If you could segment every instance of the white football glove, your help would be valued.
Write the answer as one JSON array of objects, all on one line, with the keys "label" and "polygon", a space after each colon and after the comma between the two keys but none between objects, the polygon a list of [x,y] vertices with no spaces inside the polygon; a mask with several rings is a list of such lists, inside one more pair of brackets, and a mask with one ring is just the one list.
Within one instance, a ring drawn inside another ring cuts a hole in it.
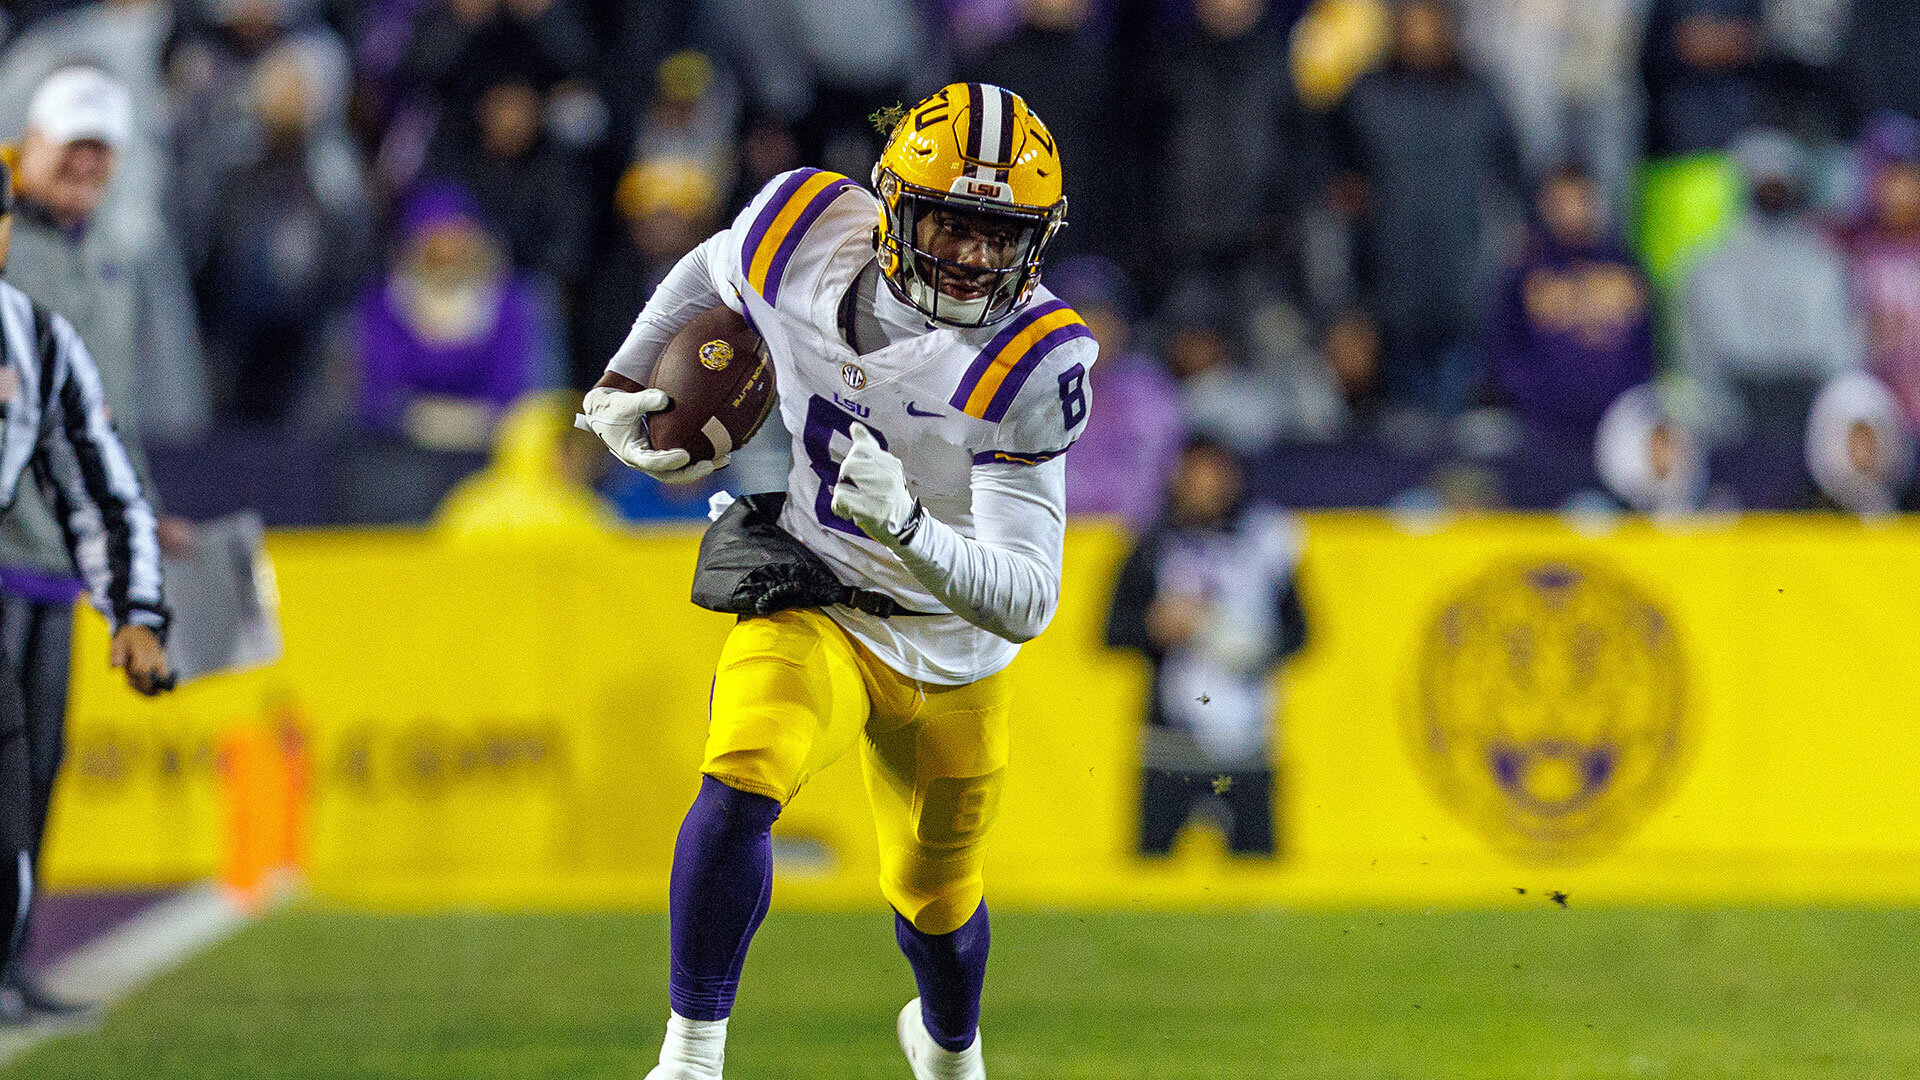
[{"label": "white football glove", "polygon": [[601,438],[620,461],[666,483],[690,483],[702,479],[728,463],[728,456],[689,464],[691,455],[684,449],[655,450],[648,443],[642,420],[646,415],[667,409],[671,400],[664,391],[652,388],[631,392],[609,387],[596,387],[585,395],[582,414],[576,416],[576,426],[589,430]]},{"label": "white football glove", "polygon": [[918,523],[919,505],[907,489],[903,465],[899,459],[883,448],[867,428],[857,422],[849,428],[853,446],[841,463],[831,502],[832,512],[854,522],[871,538],[890,545],[905,543]]}]

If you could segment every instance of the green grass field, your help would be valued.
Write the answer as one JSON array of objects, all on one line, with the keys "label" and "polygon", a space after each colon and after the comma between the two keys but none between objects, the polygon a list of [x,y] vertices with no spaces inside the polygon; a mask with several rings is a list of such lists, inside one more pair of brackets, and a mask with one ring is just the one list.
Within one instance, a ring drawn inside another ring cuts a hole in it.
[{"label": "green grass field", "polygon": [[[1557,910],[1521,913],[998,914],[983,1030],[994,1080],[1263,1080],[1695,1078],[1806,1080],[1920,1077],[1920,912]],[[653,1061],[664,1017],[665,920],[650,916],[377,917],[300,908],[262,922],[122,1004],[97,1032],[48,1042],[0,1073],[21,1080],[76,1078],[311,1080],[640,1079]],[[912,989],[885,915],[775,914],[751,954],[730,1040],[728,1080],[906,1078],[891,1020]]]}]

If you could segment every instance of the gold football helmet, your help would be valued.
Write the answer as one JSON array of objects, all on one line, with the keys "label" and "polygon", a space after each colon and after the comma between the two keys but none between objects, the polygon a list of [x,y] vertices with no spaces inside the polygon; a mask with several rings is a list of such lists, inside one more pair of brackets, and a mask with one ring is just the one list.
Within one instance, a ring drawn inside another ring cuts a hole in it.
[{"label": "gold football helmet", "polygon": [[[957,328],[981,327],[1000,321],[1026,303],[1039,281],[1045,250],[1065,221],[1061,163],[1052,134],[1019,96],[999,87],[980,83],[954,83],[914,106],[894,125],[872,178],[881,206],[878,242],[880,268],[893,293],[935,322]],[[920,225],[937,214],[941,222],[959,220],[963,229],[985,230],[1002,240],[991,245],[995,255],[984,268],[943,258],[926,249]]]}]

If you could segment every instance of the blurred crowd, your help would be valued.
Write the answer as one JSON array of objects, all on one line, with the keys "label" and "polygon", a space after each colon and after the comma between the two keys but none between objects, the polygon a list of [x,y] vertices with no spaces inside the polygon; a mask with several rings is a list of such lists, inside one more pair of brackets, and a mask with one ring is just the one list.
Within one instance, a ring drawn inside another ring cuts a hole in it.
[{"label": "blurred crowd", "polygon": [[[191,505],[247,489],[223,470],[277,473],[267,499],[333,491],[323,509],[267,508],[271,520],[403,520],[420,514],[481,461],[508,406],[535,391],[589,386],[666,269],[780,170],[812,163],[865,179],[881,143],[869,115],[959,78],[1000,83],[1023,95],[1059,138],[1071,208],[1045,283],[1082,312],[1102,344],[1092,425],[1070,460],[1072,509],[1150,521],[1187,440],[1201,436],[1243,462],[1250,493],[1300,506],[1610,508],[1674,515],[1704,509],[1833,507],[1873,515],[1908,507],[1920,382],[1920,9],[1912,0],[95,0],[20,0],[7,6],[0,57],[0,140],[48,142],[27,107],[54,74],[85,65],[124,87],[131,113],[104,206],[85,223],[93,261],[135,282],[123,323],[143,432],[164,494]],[[700,514],[705,499],[617,476],[600,480],[629,517]]]}]

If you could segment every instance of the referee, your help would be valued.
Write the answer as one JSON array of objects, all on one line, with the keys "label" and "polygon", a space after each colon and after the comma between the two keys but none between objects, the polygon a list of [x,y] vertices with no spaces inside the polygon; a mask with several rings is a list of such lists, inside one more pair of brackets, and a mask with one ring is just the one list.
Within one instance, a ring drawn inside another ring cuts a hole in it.
[{"label": "referee", "polygon": [[[113,625],[109,663],[122,669],[134,690],[151,696],[170,688],[172,681],[163,641],[169,617],[162,594],[160,554],[155,520],[138,476],[109,418],[97,369],[71,323],[34,302],[9,283],[0,280],[0,509],[12,506],[28,468],[53,509],[75,569],[86,582],[93,602]],[[27,724],[20,680],[8,661],[0,657],[0,971],[13,967],[33,894],[33,805]],[[0,270],[4,265],[13,223],[12,172],[0,163]],[[0,987],[0,1022],[26,1020],[31,1013],[18,987]]]},{"label": "referee", "polygon": [[[24,133],[18,147],[0,147],[0,158],[13,167],[15,204],[6,279],[36,302],[66,317],[86,344],[99,374],[107,409],[117,422],[123,446],[150,494],[164,555],[173,555],[172,541],[191,545],[192,525],[160,513],[138,441],[148,402],[137,388],[165,367],[150,345],[166,335],[144,331],[161,317],[156,255],[140,251],[102,210],[133,134],[133,102],[125,86],[95,67],[75,64],[57,69],[38,83],[28,103]],[[0,519],[0,651],[22,686],[32,789],[31,849],[37,878],[51,796],[64,757],[75,603],[86,589],[74,570],[65,536],[48,501],[29,483]],[[0,970],[0,995],[14,990],[30,1013],[54,1017],[80,1010],[41,991],[25,969],[22,954],[32,950],[34,926],[29,922],[11,968]]]}]

